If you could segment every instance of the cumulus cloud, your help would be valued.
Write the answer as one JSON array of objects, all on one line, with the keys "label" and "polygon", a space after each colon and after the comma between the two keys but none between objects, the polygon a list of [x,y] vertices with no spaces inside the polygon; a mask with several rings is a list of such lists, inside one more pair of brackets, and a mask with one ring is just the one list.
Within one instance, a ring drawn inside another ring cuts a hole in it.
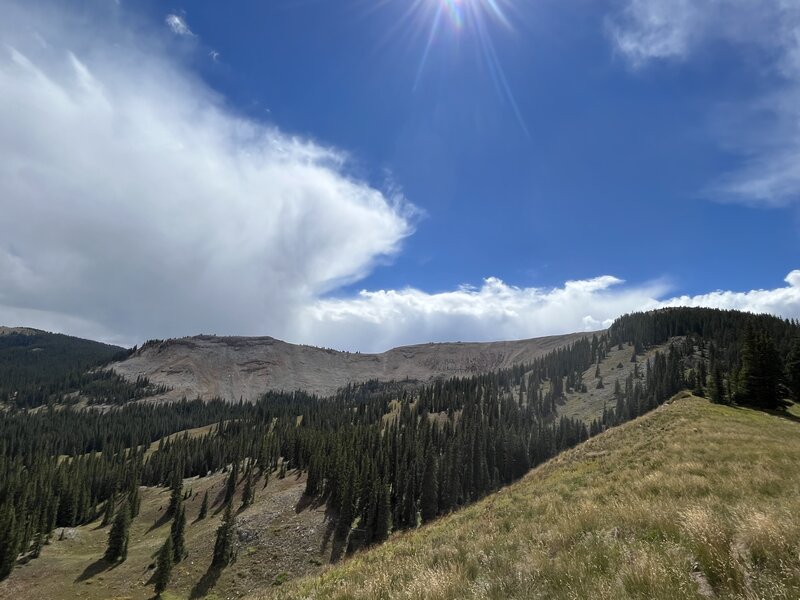
[{"label": "cumulus cloud", "polygon": [[622,9],[607,20],[607,29],[615,48],[634,68],[642,68],[654,61],[688,61],[714,44],[735,48],[748,56],[744,64],[756,66],[759,83],[765,90],[762,96],[752,103],[738,107],[738,117],[725,124],[727,133],[722,141],[726,147],[742,157],[742,167],[712,183],[707,191],[709,196],[719,199],[774,206],[786,205],[800,200],[800,4],[795,0],[765,0],[758,2],[747,0],[626,0]]},{"label": "cumulus cloud", "polygon": [[767,313],[782,316],[786,318],[800,318],[800,270],[794,270],[783,280],[789,285],[769,290],[753,290],[745,292],[719,291],[693,296],[681,296],[668,299],[658,303],[658,307],[673,307],[677,306],[706,307],[746,311],[756,313]]},{"label": "cumulus cloud", "polygon": [[383,190],[353,176],[346,152],[237,115],[221,98],[172,59],[168,46],[109,27],[86,29],[86,22],[55,9],[35,14],[28,4],[9,2],[0,29],[0,324],[33,326],[124,344],[197,333],[268,334],[294,341],[364,351],[380,351],[400,344],[433,341],[520,338],[602,328],[622,313],[678,304],[728,307],[800,317],[800,270],[789,274],[786,287],[746,292],[715,292],[699,296],[671,298],[664,282],[632,286],[607,275],[547,288],[513,286],[490,276],[481,285],[433,294],[415,289],[364,291],[352,297],[328,297],[344,284],[355,282],[396,252],[413,229],[415,211],[392,182]]},{"label": "cumulus cloud", "polygon": [[294,329],[300,337],[321,345],[336,346],[343,343],[352,350],[382,350],[393,346],[432,340],[488,341],[502,339],[515,339],[577,331],[590,331],[608,327],[616,317],[629,312],[673,306],[699,306],[735,309],[759,313],[764,312],[795,318],[800,317],[800,269],[786,277],[787,287],[743,292],[719,291],[697,296],[668,297],[668,285],[661,283],[626,287],[621,279],[610,276],[568,282],[557,288],[524,288],[509,285],[496,278],[488,278],[480,288],[463,287],[454,291],[432,294],[411,288],[402,290],[362,291],[357,298],[321,299],[300,311]]},{"label": "cumulus cloud", "polygon": [[378,262],[395,253],[413,228],[413,207],[396,191],[384,192],[353,176],[346,152],[237,115],[213,92],[170,58],[166,47],[107,28],[91,28],[55,8],[38,14],[25,4],[8,3],[0,31],[0,322],[12,322],[25,313],[44,325],[61,320],[74,333],[112,332],[120,339],[138,341],[145,338],[194,334],[199,330],[238,333],[282,332],[288,312],[343,284],[362,278]]},{"label": "cumulus cloud", "polygon": [[171,31],[177,35],[192,37],[194,34],[189,27],[184,17],[174,14],[168,14],[165,18],[165,22]]}]

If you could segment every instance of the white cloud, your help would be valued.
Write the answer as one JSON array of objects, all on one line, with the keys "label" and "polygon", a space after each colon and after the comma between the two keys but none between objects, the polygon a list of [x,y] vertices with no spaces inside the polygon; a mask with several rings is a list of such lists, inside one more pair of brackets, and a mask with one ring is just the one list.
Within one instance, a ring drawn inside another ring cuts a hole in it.
[{"label": "white cloud", "polygon": [[165,18],[165,22],[172,32],[180,36],[185,36],[192,37],[194,34],[189,27],[184,17],[174,14],[168,14]]},{"label": "white cloud", "polygon": [[382,192],[350,174],[350,158],[342,151],[242,117],[229,110],[215,94],[169,58],[170,52],[155,40],[132,39],[127,31],[112,31],[113,27],[85,29],[54,7],[38,14],[24,4],[10,3],[0,28],[0,323],[26,315],[50,327],[59,318],[76,335],[110,331],[120,339],[133,340],[210,331],[234,333],[280,333],[289,312],[344,283],[355,281],[397,250],[412,228],[410,207],[398,192]]},{"label": "white cloud", "polygon": [[202,333],[269,334],[292,341],[368,351],[414,342],[519,338],[601,328],[622,313],[678,303],[721,306],[800,317],[800,271],[789,274],[787,287],[742,293],[728,292],[669,299],[666,284],[627,285],[612,275],[566,283],[553,289],[516,287],[490,277],[480,286],[433,294],[413,289],[368,291],[346,298],[325,298],[344,283],[356,281],[396,251],[413,228],[413,209],[392,184],[384,192],[350,175],[347,153],[236,115],[216,94],[167,57],[173,54],[156,40],[142,40],[111,27],[87,29],[56,10],[34,14],[27,4],[8,3],[0,29],[0,324],[27,325],[132,345],[145,339]]},{"label": "white cloud", "polygon": [[800,318],[800,270],[794,270],[788,274],[784,280],[788,286],[767,290],[753,290],[745,292],[720,291],[694,296],[679,296],[658,303],[660,307],[677,306],[708,307],[746,311],[756,313],[767,313],[789,318]]},{"label": "white cloud", "polygon": [[755,103],[739,106],[739,117],[725,124],[725,146],[742,157],[742,167],[710,184],[707,195],[716,199],[779,206],[800,200],[800,2],[790,0],[625,0],[623,9],[608,19],[607,28],[615,48],[633,67],[641,68],[654,61],[688,61],[714,44],[727,46],[744,53],[743,68],[755,66],[754,79],[764,91]]},{"label": "white cloud", "polygon": [[796,318],[800,317],[800,269],[786,277],[787,286],[774,289],[743,292],[720,291],[702,295],[668,298],[668,287],[662,283],[625,287],[620,279],[608,276],[579,281],[569,281],[557,288],[522,288],[509,285],[495,278],[487,278],[481,288],[463,287],[455,291],[432,294],[411,288],[402,290],[362,291],[357,298],[322,299],[300,311],[294,329],[300,339],[325,346],[343,346],[355,350],[383,350],[396,345],[430,341],[481,341],[524,338],[578,331],[589,331],[608,327],[615,318],[627,312],[673,306],[705,306],[769,313]]}]

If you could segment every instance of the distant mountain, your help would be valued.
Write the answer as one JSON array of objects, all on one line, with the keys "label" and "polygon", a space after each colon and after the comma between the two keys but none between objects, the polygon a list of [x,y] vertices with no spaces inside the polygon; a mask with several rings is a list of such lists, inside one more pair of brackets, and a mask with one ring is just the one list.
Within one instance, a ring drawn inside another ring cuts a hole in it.
[{"label": "distant mountain", "polygon": [[73,390],[79,380],[88,370],[124,356],[125,350],[120,347],[70,336],[21,327],[0,327],[0,402],[9,402],[19,406],[38,406]]},{"label": "distant mountain", "polygon": [[436,378],[478,374],[530,362],[546,353],[585,337],[585,332],[524,340],[478,343],[436,343],[399,347],[380,354],[353,353],[287,343],[270,337],[233,337],[199,336],[163,341],[149,342],[128,358],[112,365],[116,372],[131,381],[146,377],[152,384],[166,386],[171,389],[159,398],[167,399],[220,397],[232,401],[242,399],[252,401],[268,391],[291,391],[300,390],[325,396],[348,384],[372,380],[428,382]]}]

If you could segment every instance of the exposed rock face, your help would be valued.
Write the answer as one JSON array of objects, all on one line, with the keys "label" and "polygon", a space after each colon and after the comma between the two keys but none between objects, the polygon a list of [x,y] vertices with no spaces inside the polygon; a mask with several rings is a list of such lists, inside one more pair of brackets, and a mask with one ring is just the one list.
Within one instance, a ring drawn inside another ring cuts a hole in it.
[{"label": "exposed rock face", "polygon": [[152,383],[168,385],[172,390],[158,398],[167,399],[221,397],[231,401],[254,401],[267,390],[284,391],[302,390],[324,396],[351,382],[403,380],[427,382],[435,378],[474,374],[527,362],[553,349],[571,343],[587,334],[579,333],[515,341],[480,343],[441,343],[399,347],[380,354],[353,353],[287,343],[270,337],[232,337],[200,336],[170,340],[147,346],[127,359],[111,366],[120,374],[132,380],[145,375]]}]

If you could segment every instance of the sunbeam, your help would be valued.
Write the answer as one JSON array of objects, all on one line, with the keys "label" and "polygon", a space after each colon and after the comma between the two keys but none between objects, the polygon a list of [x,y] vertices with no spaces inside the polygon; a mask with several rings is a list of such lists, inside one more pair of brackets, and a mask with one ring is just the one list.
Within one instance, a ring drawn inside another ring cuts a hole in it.
[{"label": "sunbeam", "polygon": [[417,89],[424,75],[432,51],[438,39],[443,36],[444,29],[449,27],[450,33],[462,38],[466,38],[467,44],[471,38],[479,47],[479,55],[485,63],[498,97],[509,105],[518,123],[525,134],[529,136],[529,131],[500,61],[492,37],[492,29],[496,29],[498,25],[507,31],[513,29],[505,12],[496,0],[432,0],[413,2],[414,20],[428,29],[412,89]]}]

